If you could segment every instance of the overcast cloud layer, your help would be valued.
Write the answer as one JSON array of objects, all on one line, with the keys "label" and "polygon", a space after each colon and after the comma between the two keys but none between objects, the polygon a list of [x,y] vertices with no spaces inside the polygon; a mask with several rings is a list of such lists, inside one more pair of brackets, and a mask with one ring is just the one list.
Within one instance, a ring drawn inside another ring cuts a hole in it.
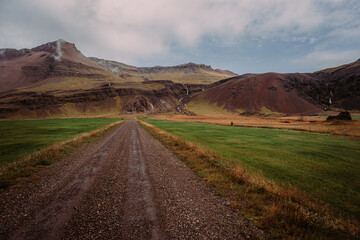
[{"label": "overcast cloud layer", "polygon": [[30,48],[60,38],[75,44],[85,55],[114,60],[138,66],[173,65],[192,61],[193,62],[209,64],[216,68],[229,69],[237,73],[274,71],[281,72],[309,72],[354,61],[360,58],[360,0],[180,0],[64,0],[59,1],[39,0],[0,0],[0,48]]}]

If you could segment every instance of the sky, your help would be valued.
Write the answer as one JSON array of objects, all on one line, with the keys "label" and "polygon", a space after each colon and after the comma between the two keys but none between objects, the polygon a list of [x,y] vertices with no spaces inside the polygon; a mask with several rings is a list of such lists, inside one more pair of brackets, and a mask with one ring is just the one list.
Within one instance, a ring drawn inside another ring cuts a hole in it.
[{"label": "sky", "polygon": [[360,58],[360,0],[181,0],[25,0],[0,0],[0,48],[30,48],[59,39],[74,43],[84,55],[113,60],[140,67],[153,66],[170,66],[189,62],[202,63],[217,68],[230,70],[238,74],[272,72],[311,72],[352,62]]}]

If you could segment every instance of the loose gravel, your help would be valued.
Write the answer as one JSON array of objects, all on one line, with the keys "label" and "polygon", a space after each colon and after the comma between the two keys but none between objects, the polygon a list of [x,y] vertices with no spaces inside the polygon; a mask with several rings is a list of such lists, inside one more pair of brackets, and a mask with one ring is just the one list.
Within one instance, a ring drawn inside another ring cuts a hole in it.
[{"label": "loose gravel", "polygon": [[250,222],[245,220],[236,210],[231,208],[226,200],[216,194],[212,188],[207,185],[159,142],[150,135],[135,120],[129,120],[113,131],[90,143],[84,145],[72,154],[40,172],[31,182],[25,181],[10,188],[0,195],[0,239],[266,239],[265,234]]}]

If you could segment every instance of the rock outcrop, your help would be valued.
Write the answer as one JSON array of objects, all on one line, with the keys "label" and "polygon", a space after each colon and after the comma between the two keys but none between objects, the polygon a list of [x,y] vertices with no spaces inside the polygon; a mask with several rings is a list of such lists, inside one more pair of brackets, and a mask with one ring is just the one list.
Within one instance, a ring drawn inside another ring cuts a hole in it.
[{"label": "rock outcrop", "polygon": [[328,116],[326,120],[326,121],[339,120],[345,120],[347,121],[352,120],[351,115],[348,111],[342,111],[344,112],[340,112],[339,115],[335,116]]}]

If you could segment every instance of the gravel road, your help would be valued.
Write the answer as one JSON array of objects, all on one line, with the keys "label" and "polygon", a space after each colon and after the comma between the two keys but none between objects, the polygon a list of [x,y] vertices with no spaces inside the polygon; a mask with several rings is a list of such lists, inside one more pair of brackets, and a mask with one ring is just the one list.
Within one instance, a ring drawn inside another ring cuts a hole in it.
[{"label": "gravel road", "polygon": [[159,142],[151,136],[134,120],[130,120],[96,140],[81,147],[73,153],[40,172],[34,181],[20,183],[0,194],[0,239],[265,239],[264,234],[251,223],[243,219],[226,201],[218,195]]}]

